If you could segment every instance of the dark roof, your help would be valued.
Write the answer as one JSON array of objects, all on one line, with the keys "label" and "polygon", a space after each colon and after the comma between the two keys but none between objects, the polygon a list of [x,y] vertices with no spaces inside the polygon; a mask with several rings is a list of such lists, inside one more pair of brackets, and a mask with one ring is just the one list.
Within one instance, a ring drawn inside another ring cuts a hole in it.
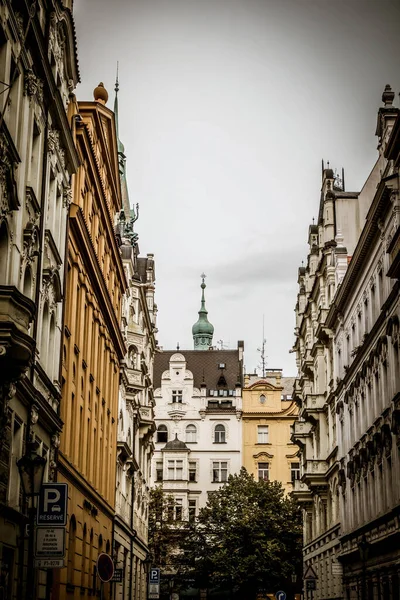
[{"label": "dark roof", "polygon": [[171,451],[175,450],[179,451],[184,450],[190,451],[190,450],[184,442],[179,440],[177,436],[177,434],[175,434],[175,439],[168,442],[166,444],[162,449],[162,451]]},{"label": "dark roof", "polygon": [[[226,381],[226,389],[234,389],[237,382],[242,386],[242,361],[239,361],[239,349],[233,350],[176,350],[160,351],[155,354],[153,384],[155,389],[161,387],[161,377],[164,371],[169,370],[169,363],[171,356],[177,353],[182,354],[186,361],[186,368],[193,373],[195,387],[200,388],[202,383],[206,384],[207,389],[217,389],[217,382],[223,374]],[[221,363],[225,363],[225,368],[220,370],[219,366]]]}]

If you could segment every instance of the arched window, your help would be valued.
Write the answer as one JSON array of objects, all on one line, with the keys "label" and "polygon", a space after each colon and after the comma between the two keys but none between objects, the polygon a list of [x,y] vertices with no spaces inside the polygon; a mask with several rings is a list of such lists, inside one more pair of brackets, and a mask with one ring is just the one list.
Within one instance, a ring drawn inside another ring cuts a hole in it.
[{"label": "arched window", "polygon": [[221,424],[217,425],[216,426],[214,432],[214,443],[225,443],[226,439],[226,433],[225,426]]},{"label": "arched window", "polygon": [[87,527],[85,523],[83,528],[82,547],[82,551],[81,572],[81,588],[85,588],[86,573],[87,541]]},{"label": "arched window", "polygon": [[75,517],[73,514],[70,519],[70,522],[68,536],[68,552],[67,575],[67,583],[73,585],[74,585],[74,562],[76,554],[76,522]]},{"label": "arched window", "polygon": [[47,365],[47,358],[49,351],[49,344],[50,322],[50,316],[47,302],[43,307],[42,326],[41,353],[41,360],[44,367],[48,366]]},{"label": "arched window", "polygon": [[157,442],[161,442],[166,443],[168,440],[168,430],[166,425],[160,424],[157,430]]},{"label": "arched window", "polygon": [[31,271],[30,267],[27,267],[25,271],[24,281],[23,288],[23,294],[29,298],[33,297],[32,296],[32,278]]},{"label": "arched window", "polygon": [[197,432],[196,426],[192,424],[188,424],[186,428],[186,442],[189,443],[194,443],[196,442]]},{"label": "arched window", "polygon": [[0,281],[3,285],[7,284],[8,280],[8,272],[9,240],[7,227],[4,221],[0,227]]}]

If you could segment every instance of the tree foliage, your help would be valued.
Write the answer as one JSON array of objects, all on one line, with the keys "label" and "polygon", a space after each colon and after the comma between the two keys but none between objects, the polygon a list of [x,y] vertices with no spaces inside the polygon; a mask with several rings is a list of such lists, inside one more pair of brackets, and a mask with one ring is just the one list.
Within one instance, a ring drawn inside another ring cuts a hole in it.
[{"label": "tree foliage", "polygon": [[254,598],[258,590],[273,591],[287,587],[292,575],[301,571],[302,523],[300,510],[293,500],[285,495],[282,485],[278,482],[257,481],[243,468],[240,473],[229,477],[227,484],[211,495],[205,507],[200,510],[198,518],[194,523],[190,523],[185,537],[181,541],[180,553],[186,560],[180,560],[180,572],[193,577],[199,587],[231,589],[231,593],[241,598]]}]

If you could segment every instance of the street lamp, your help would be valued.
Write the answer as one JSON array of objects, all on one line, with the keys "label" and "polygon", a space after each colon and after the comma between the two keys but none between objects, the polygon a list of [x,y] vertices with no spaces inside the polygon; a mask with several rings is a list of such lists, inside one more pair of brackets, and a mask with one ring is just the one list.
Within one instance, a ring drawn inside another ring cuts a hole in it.
[{"label": "street lamp", "polygon": [[149,576],[148,578],[152,562],[152,558],[150,553],[148,552],[144,561],[143,562],[144,569],[146,574],[146,599],[148,596]]},{"label": "street lamp", "polygon": [[46,463],[46,458],[38,455],[36,449],[38,445],[34,442],[27,443],[27,450],[24,456],[17,461],[17,465],[25,497],[31,500],[28,511],[29,519],[28,546],[28,559],[26,596],[27,600],[32,600],[35,596],[35,589],[36,589],[34,561],[35,509],[34,497],[39,495],[43,480]]},{"label": "street lamp", "polygon": [[371,545],[367,540],[364,533],[359,543],[358,544],[358,548],[360,556],[362,563],[362,600],[366,600],[366,563],[368,559],[369,550]]}]

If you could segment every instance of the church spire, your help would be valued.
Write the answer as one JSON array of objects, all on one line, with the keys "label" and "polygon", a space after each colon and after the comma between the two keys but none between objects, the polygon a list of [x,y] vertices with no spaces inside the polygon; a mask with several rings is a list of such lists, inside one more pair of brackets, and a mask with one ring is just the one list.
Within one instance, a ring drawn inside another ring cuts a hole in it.
[{"label": "church spire", "polygon": [[208,350],[212,344],[212,339],[214,331],[214,327],[208,320],[208,312],[205,306],[205,293],[204,291],[206,287],[205,280],[206,276],[203,272],[201,276],[202,280],[201,286],[202,292],[201,303],[201,307],[198,313],[199,315],[198,321],[192,326],[192,332],[194,343],[194,350]]}]

